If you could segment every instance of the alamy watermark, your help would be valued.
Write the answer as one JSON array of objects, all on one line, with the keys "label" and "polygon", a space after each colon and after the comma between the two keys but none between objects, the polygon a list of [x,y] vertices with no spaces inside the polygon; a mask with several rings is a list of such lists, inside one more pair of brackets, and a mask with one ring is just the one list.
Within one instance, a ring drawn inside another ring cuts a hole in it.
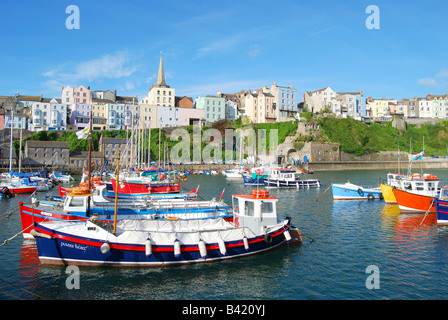
[{"label": "alamy watermark", "polygon": [[380,271],[377,265],[369,265],[366,269],[366,274],[370,274],[369,275],[366,280],[365,284],[366,288],[370,290],[375,289],[380,289]]},{"label": "alamy watermark", "polygon": [[80,271],[78,267],[76,266],[71,265],[66,268],[65,273],[69,275],[68,276],[65,283],[67,289],[71,290],[74,289],[80,289]]},{"label": "alamy watermark", "polygon": [[70,5],[66,7],[66,11],[65,12],[66,14],[70,14],[66,19],[65,24],[67,29],[71,30],[72,29],[80,29],[80,11],[78,6],[74,5]]},{"label": "alamy watermark", "polygon": [[365,22],[365,24],[366,28],[370,30],[375,29],[380,29],[380,10],[378,6],[374,5],[369,5],[366,9],[365,14],[370,14],[367,18]]}]

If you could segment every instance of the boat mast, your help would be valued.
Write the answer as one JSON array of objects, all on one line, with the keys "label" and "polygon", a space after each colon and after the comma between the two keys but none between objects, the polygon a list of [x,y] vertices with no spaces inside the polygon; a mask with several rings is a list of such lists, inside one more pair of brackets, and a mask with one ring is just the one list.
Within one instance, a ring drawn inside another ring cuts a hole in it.
[{"label": "boat mast", "polygon": [[10,141],[10,163],[9,170],[11,173],[12,169],[12,158],[13,140],[13,121],[14,117],[13,110],[11,110],[11,120]]},{"label": "boat mast", "polygon": [[23,123],[22,118],[18,118],[20,119],[20,134],[19,155],[19,162],[18,171],[20,174],[21,170],[21,166],[22,150],[21,152],[22,146],[22,135]]},{"label": "boat mast", "polygon": [[115,202],[114,219],[114,223],[113,232],[115,236],[116,234],[117,216],[117,210],[119,185],[119,167],[120,153],[118,154],[117,163],[116,179],[116,183]]},{"label": "boat mast", "polygon": [[[90,193],[92,189],[91,178],[91,156],[92,136],[92,104],[89,106],[91,106],[89,118],[89,142],[88,161],[88,177],[87,175],[88,180],[88,184],[89,194],[87,200],[87,214],[86,212],[87,217],[90,217],[90,205],[91,195]],[[91,94],[91,104],[93,99]]]}]

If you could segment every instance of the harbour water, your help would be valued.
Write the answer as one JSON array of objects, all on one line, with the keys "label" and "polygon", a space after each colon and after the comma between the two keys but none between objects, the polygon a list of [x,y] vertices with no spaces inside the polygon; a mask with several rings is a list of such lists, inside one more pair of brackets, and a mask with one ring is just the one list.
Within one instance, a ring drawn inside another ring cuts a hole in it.
[{"label": "harbour water", "polygon": [[[320,179],[322,186],[318,189],[269,189],[270,194],[279,198],[277,209],[281,217],[291,216],[293,225],[298,227],[306,237],[301,245],[287,245],[275,250],[254,256],[219,262],[164,268],[80,268],[79,288],[69,289],[66,284],[68,276],[64,267],[40,266],[35,243],[18,236],[0,247],[0,300],[26,299],[75,300],[260,300],[431,300],[447,299],[448,292],[448,227],[437,226],[435,214],[401,214],[396,205],[386,205],[383,200],[363,201],[333,201],[331,189],[319,198],[331,183],[343,183],[348,181],[365,186],[378,186],[380,178],[386,179],[387,170],[368,171],[334,171],[320,172],[303,177]],[[250,193],[254,187],[243,186],[242,180],[230,180],[221,175],[211,176],[193,175],[181,184],[185,190],[191,190],[200,185],[199,195],[204,199],[217,198],[225,187],[224,200],[230,204],[231,194]],[[17,202],[27,200],[28,194],[13,198],[0,200],[1,213],[14,212],[10,217],[0,221],[0,243],[21,231]],[[371,265],[379,271],[375,289],[368,285]],[[448,182],[448,170],[430,170],[442,180],[441,186]],[[46,193],[39,193],[38,197],[44,197]],[[56,187],[49,193],[57,193]]]}]

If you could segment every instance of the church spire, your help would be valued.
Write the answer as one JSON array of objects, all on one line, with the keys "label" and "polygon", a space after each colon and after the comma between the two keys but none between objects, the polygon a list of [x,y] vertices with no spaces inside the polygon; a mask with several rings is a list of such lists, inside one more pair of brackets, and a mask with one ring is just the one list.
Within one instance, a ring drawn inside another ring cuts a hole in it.
[{"label": "church spire", "polygon": [[165,87],[169,88],[170,87],[166,84],[165,79],[163,65],[162,52],[160,52],[160,61],[158,75],[157,81],[155,86],[158,87]]}]

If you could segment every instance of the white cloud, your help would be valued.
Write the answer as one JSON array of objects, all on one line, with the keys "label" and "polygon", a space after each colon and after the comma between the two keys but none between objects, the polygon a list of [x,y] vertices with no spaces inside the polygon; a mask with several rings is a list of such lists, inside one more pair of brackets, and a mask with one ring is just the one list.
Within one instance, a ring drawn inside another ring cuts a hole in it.
[{"label": "white cloud", "polygon": [[[64,63],[42,74],[43,76],[49,78],[45,83],[46,87],[52,90],[60,90],[62,85],[70,85],[74,86],[80,84],[84,81],[90,82],[95,80],[124,78],[132,75],[137,70],[137,66],[132,63],[132,58],[130,54],[124,51],[121,51],[114,54],[107,54],[91,60],[77,63]],[[130,88],[130,83],[126,85]]]},{"label": "white cloud", "polygon": [[437,75],[437,77],[439,77],[443,78],[448,77],[448,70],[441,70]]},{"label": "white cloud", "polygon": [[430,86],[434,87],[437,86],[437,83],[435,79],[429,78],[423,78],[418,80],[418,84],[426,86]]},{"label": "white cloud", "polygon": [[233,51],[240,42],[244,39],[244,35],[236,35],[225,39],[221,39],[212,42],[207,45],[200,48],[198,50],[197,54],[195,58],[197,59],[217,52],[219,53]]},{"label": "white cloud", "polygon": [[129,64],[130,57],[125,53],[118,53],[114,55],[106,55],[99,58],[78,64],[76,68],[76,72],[72,75],[76,78],[89,80],[90,81],[100,78],[116,78],[127,77],[134,73],[138,68]]},{"label": "white cloud", "polygon": [[131,81],[127,81],[125,84],[125,88],[128,90],[133,90],[135,87],[134,83]]},{"label": "white cloud", "polygon": [[250,51],[248,53],[251,58],[254,58],[258,56],[261,52],[259,48],[259,45],[254,45]]}]

